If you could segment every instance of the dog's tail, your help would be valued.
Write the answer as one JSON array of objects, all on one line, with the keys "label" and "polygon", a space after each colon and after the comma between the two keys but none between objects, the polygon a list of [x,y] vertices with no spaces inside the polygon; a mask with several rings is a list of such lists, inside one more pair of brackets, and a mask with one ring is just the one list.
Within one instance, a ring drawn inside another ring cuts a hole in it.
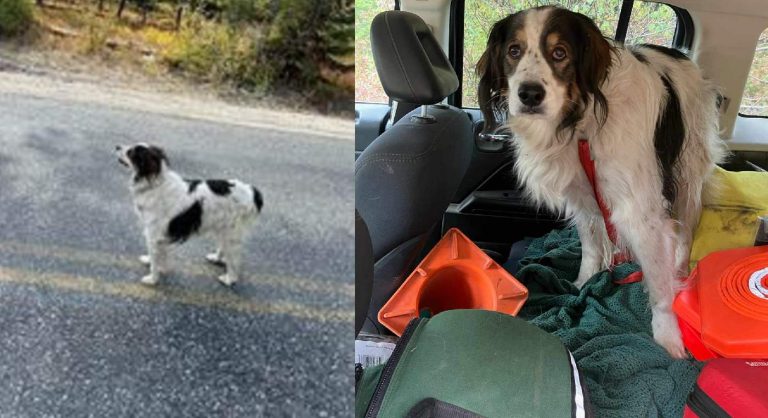
[{"label": "dog's tail", "polygon": [[259,190],[254,186],[251,186],[253,193],[253,200],[256,207],[259,213],[262,211],[263,203],[263,197]]}]

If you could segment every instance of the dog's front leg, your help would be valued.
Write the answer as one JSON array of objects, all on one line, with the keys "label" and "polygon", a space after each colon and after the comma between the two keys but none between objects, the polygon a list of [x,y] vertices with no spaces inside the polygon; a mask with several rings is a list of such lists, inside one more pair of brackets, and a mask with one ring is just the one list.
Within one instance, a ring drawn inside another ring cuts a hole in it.
[{"label": "dog's front leg", "polygon": [[221,247],[218,247],[215,252],[207,254],[206,253],[205,259],[209,262],[216,265],[225,265],[226,263],[223,256],[222,252]]},{"label": "dog's front leg", "polygon": [[142,278],[141,282],[145,284],[152,285],[156,284],[159,280],[162,274],[166,272],[167,254],[167,244],[161,240],[146,239],[149,252],[148,257],[150,273]]},{"label": "dog's front leg", "polygon": [[239,232],[235,232],[223,237],[220,248],[221,248],[221,254],[226,262],[226,273],[218,277],[218,280],[225,285],[229,286],[238,281],[240,272],[243,243],[243,237]]},{"label": "dog's front leg", "polygon": [[605,268],[606,252],[611,250],[606,244],[607,239],[607,234],[600,218],[589,214],[580,214],[575,217],[574,220],[580,238],[582,255],[578,278],[574,283],[579,289],[593,276]]},{"label": "dog's front leg", "polygon": [[679,283],[676,276],[675,255],[675,236],[674,222],[665,215],[664,209],[660,207],[655,211],[638,209],[645,216],[626,216],[619,220],[616,224],[621,236],[626,238],[630,245],[632,252],[643,271],[644,283],[648,289],[652,315],[652,328],[654,340],[666,350],[673,358],[685,358],[686,354],[677,321],[672,309],[672,302],[679,287]]}]

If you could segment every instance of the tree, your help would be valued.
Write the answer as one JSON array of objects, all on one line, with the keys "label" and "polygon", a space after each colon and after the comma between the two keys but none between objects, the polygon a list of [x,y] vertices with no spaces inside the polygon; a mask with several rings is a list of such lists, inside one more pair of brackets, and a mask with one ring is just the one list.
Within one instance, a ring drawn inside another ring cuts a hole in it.
[{"label": "tree", "polygon": [[183,13],[184,5],[182,1],[177,2],[177,8],[175,18],[175,29],[176,31],[180,30],[181,26],[182,15]]},{"label": "tree", "polygon": [[117,18],[121,18],[125,7],[127,2],[127,0],[120,0],[117,13]]},{"label": "tree", "polygon": [[142,22],[141,20],[142,25],[146,24],[148,17],[149,12],[155,8],[155,0],[134,0],[138,7],[141,11],[142,15]]}]

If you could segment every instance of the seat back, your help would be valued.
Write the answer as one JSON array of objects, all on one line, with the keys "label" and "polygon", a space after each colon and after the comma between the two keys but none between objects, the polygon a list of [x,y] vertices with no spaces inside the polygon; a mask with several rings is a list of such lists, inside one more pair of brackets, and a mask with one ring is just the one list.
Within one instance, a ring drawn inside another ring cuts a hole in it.
[{"label": "seat back", "polygon": [[443,214],[455,193],[469,164],[473,148],[472,125],[468,115],[460,109],[446,105],[429,105],[442,100],[458,88],[458,79],[448,60],[424,21],[416,15],[399,11],[389,11],[377,15],[373,21],[371,31],[372,47],[377,68],[384,90],[394,99],[423,106],[406,115],[371,143],[355,162],[356,208],[368,227],[371,239],[374,263],[374,278],[371,303],[365,332],[386,332],[376,320],[377,312],[395,291],[418,261],[418,257],[430,232],[440,226]]},{"label": "seat back", "polygon": [[355,337],[359,333],[367,316],[370,302],[373,279],[374,266],[370,236],[367,226],[359,214],[355,209],[355,314]]}]

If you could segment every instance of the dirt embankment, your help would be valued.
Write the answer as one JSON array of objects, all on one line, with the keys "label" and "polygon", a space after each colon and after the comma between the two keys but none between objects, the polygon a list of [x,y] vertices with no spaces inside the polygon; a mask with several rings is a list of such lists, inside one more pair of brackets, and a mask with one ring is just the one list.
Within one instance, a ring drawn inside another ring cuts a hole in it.
[{"label": "dirt embankment", "polygon": [[280,109],[260,103],[239,104],[223,100],[214,92],[201,90],[165,89],[143,85],[140,89],[135,84],[71,73],[56,73],[21,62],[9,60],[0,55],[0,94],[19,94],[58,100],[94,103],[144,112],[150,112],[257,128],[272,129],[296,133],[298,135],[308,134],[352,142],[354,135],[354,126],[351,118],[321,115],[311,112]]}]

